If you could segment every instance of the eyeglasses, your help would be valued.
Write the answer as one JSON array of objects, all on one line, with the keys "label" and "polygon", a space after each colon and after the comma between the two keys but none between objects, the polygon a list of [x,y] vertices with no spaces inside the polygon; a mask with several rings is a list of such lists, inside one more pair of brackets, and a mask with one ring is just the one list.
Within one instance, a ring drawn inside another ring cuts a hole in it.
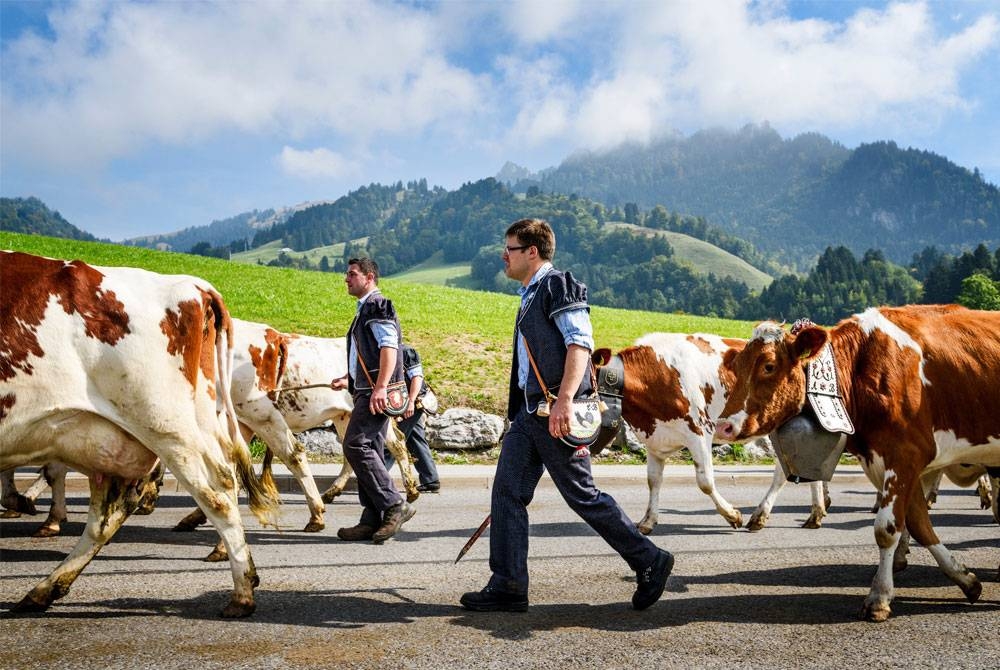
[{"label": "eyeglasses", "polygon": [[509,256],[512,251],[518,251],[530,248],[533,245],[524,245],[520,246],[504,246],[504,254]]}]

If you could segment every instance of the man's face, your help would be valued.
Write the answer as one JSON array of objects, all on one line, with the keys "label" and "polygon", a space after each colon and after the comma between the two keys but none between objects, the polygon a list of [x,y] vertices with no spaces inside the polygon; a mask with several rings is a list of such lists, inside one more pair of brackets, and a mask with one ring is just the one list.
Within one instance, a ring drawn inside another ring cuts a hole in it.
[{"label": "man's face", "polygon": [[365,295],[371,288],[374,282],[374,274],[365,275],[357,265],[353,264],[349,266],[345,275],[345,282],[347,286],[348,293],[355,298],[359,298]]},{"label": "man's face", "polygon": [[507,236],[505,243],[505,247],[502,253],[502,259],[504,263],[504,270],[507,277],[523,283],[532,276],[531,267],[532,247],[520,243],[516,236]]}]

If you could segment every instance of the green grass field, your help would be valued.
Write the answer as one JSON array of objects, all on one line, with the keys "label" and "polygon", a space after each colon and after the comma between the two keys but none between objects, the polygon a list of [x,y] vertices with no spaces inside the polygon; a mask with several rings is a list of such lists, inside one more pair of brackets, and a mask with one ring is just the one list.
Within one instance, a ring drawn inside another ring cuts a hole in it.
[{"label": "green grass field", "polygon": [[[469,406],[501,415],[505,413],[513,321],[518,304],[516,296],[474,291],[406,280],[405,275],[380,281],[383,292],[392,299],[400,315],[405,338],[421,352],[428,378],[441,398],[443,406]],[[343,337],[355,312],[355,300],[348,295],[341,275],[274,268],[140,248],[0,232],[0,247],[63,259],[80,259],[95,265],[139,267],[166,274],[189,274],[203,277],[218,287],[235,317],[267,323],[281,330],[326,337]],[[592,307],[597,346],[621,349],[640,335],[651,331],[706,332],[728,336],[749,337],[752,323],[704,317]]]}]

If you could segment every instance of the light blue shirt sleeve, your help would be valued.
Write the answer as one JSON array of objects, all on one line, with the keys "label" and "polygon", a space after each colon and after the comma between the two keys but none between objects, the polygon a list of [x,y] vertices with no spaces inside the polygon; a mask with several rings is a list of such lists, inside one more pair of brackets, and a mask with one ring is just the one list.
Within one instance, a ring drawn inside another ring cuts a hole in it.
[{"label": "light blue shirt sleeve", "polygon": [[399,339],[397,331],[394,324],[382,321],[373,321],[370,326],[380,348],[386,348],[399,349]]},{"label": "light blue shirt sleeve", "polygon": [[573,344],[578,345],[590,351],[594,350],[593,330],[588,310],[584,308],[565,310],[555,315],[554,320],[563,337],[567,347]]}]

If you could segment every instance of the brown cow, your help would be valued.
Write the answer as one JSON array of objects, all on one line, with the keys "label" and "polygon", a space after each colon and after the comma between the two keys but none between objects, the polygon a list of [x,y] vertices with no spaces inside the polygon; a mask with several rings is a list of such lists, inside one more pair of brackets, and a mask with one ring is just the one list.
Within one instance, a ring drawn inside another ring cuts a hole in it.
[{"label": "brown cow", "polygon": [[249,451],[240,435],[229,389],[232,360],[232,322],[220,295],[209,283],[194,277],[160,275],[138,269],[93,267],[79,261],[68,262],[13,252],[0,253],[0,471],[24,465],[60,462],[89,476],[90,506],[86,531],[66,559],[32,589],[14,609],[41,612],[66,593],[77,576],[135,510],[160,458],[213,522],[229,551],[235,589],[223,615],[244,617],[254,611],[253,587],[259,582],[244,534],[237,498],[237,485],[241,482],[248,491],[251,510],[265,523],[275,516],[278,492],[262,485],[252,473]]},{"label": "brown cow", "polygon": [[768,434],[802,411],[807,399],[807,363],[820,356],[829,344],[844,409],[855,430],[847,436],[846,448],[859,458],[866,474],[882,495],[875,523],[875,538],[880,550],[879,566],[862,614],[874,622],[888,619],[893,595],[893,557],[904,529],[929,550],[944,573],[961,588],[970,602],[978,600],[982,589],[978,579],[940,542],[931,524],[921,485],[921,476],[964,463],[1000,467],[1000,316],[1000,312],[972,311],[956,306],[910,306],[872,309],[845,320],[829,331],[810,325],[793,336],[771,321],[759,324],[745,350],[726,355],[725,366],[735,374],[736,381],[716,429],[717,439],[733,440]]}]

